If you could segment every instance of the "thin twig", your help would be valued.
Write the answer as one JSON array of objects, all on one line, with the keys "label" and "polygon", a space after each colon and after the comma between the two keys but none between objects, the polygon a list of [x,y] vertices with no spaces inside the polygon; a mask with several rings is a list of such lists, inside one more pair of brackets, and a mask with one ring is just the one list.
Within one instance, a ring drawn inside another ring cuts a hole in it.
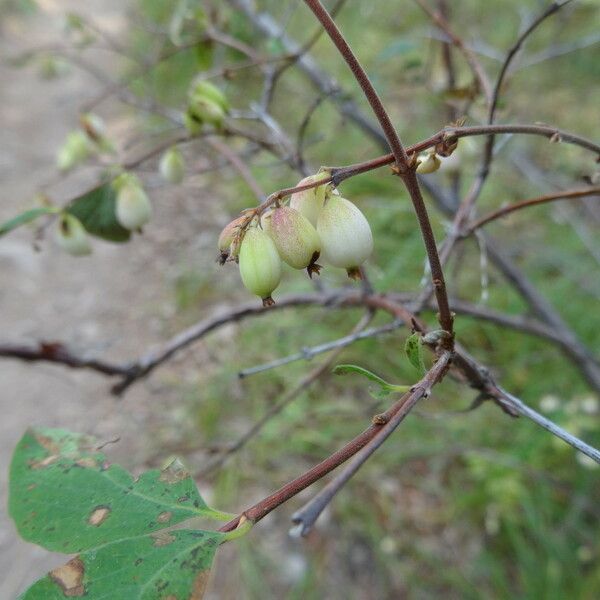
[{"label": "thin twig", "polygon": [[594,448],[575,436],[569,433],[558,425],[529,407],[521,400],[498,386],[498,396],[501,397],[514,407],[519,414],[528,418],[536,424],[551,433],[587,456],[600,463],[600,451]]},{"label": "thin twig", "polygon": [[299,526],[299,533],[304,536],[308,534],[317,519],[324,509],[338,492],[395,430],[418,402],[422,399],[427,398],[430,393],[430,387],[423,390],[423,394],[408,395],[400,408],[366,445],[362,448],[333,480],[328,484],[306,504],[292,515],[292,522]]},{"label": "thin twig", "polygon": [[231,148],[220,139],[213,136],[207,137],[207,142],[216,150],[225,157],[230,164],[234,167],[251,190],[258,201],[262,202],[265,197],[265,193],[247,165]]},{"label": "thin twig", "polygon": [[[268,409],[266,413],[239,438],[216,457],[200,472],[198,476],[205,476],[223,465],[227,459],[240,450],[252,439],[257,436],[267,424],[298,397],[304,391],[327,372],[343,350],[342,346],[337,348],[324,361],[306,375],[276,403]],[[355,326],[352,333],[357,333],[364,329],[373,318],[373,311],[368,311]]]},{"label": "thin twig", "polygon": [[[549,17],[573,0],[565,0],[561,2],[553,2],[536,18],[531,23],[519,36],[507,53],[496,80],[487,117],[487,124],[491,125],[495,122],[496,111],[504,81],[513,60],[529,36]],[[491,134],[487,138],[479,171],[476,184],[470,198],[464,202],[466,206],[462,212],[463,219],[468,218],[471,208],[475,203],[488,176],[494,153],[495,135]],[[458,223],[458,230],[463,223]]]},{"label": "thin twig", "polygon": [[466,237],[478,229],[492,221],[505,216],[526,207],[542,204],[558,200],[573,199],[577,199],[590,196],[596,196],[600,194],[600,187],[592,188],[570,190],[542,196],[517,202],[494,211],[478,219],[465,227],[462,235]]},{"label": "thin twig", "polygon": [[[509,258],[504,250],[488,235],[484,232],[480,232],[483,238],[489,258],[504,277],[525,300],[537,318],[552,328],[561,340],[561,346],[567,355],[582,373],[594,391],[600,394],[600,366],[588,348],[580,341],[575,333],[565,322],[560,315],[536,288],[518,266]],[[443,212],[450,216],[455,215],[455,207],[444,192],[425,179],[424,183],[432,197]]]},{"label": "thin twig", "polygon": [[455,34],[445,17],[438,11],[434,11],[428,6],[424,0],[414,0],[431,19],[448,37],[452,43],[461,53],[471,68],[480,87],[484,94],[487,104],[491,105],[493,93],[491,83],[483,66],[474,53],[470,50],[459,36]]},{"label": "thin twig", "polygon": [[437,383],[442,379],[448,367],[452,356],[451,352],[445,351],[426,375],[406,394],[383,414],[377,416],[371,426],[326,459],[264,499],[247,509],[219,529],[225,532],[230,531],[236,528],[241,518],[244,517],[254,523],[259,521],[276,508],[323,477],[353,456],[369,443],[379,432],[402,408],[405,403],[413,403],[424,395]]},{"label": "thin twig", "polygon": [[89,369],[108,376],[126,376],[129,369],[128,365],[122,365],[98,359],[89,359],[77,355],[60,342],[43,341],[32,345],[13,343],[0,343],[0,357],[17,359],[28,362],[49,362],[63,365],[75,369]]},{"label": "thin twig", "polygon": [[353,344],[358,341],[394,331],[404,324],[404,322],[397,320],[382,326],[370,328],[350,334],[332,341],[309,347],[305,347],[299,352],[265,363],[239,371],[238,376],[240,379],[286,365],[299,360],[310,360],[320,354],[339,348],[343,348]]},{"label": "thin twig", "polygon": [[[431,224],[414,169],[410,166],[408,155],[399,137],[381,100],[363,68],[349,46],[346,40],[327,11],[319,0],[304,0],[307,5],[320,22],[354,75],[382,128],[395,159],[395,168],[410,195],[420,227],[430,266],[432,280],[439,309],[439,320],[442,328],[452,334],[453,330],[453,318],[449,308],[443,272],[437,251],[437,247]],[[450,348],[452,343],[452,336],[448,342]]]}]

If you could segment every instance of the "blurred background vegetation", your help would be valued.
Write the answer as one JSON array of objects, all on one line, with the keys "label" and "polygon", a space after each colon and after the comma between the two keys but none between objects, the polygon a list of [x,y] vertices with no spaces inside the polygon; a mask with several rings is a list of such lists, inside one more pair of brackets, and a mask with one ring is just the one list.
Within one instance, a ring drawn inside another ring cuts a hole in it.
[{"label": "blurred background vegetation", "polygon": [[[213,598],[552,598],[600,598],[599,471],[595,464],[529,422],[507,418],[491,402],[464,414],[475,393],[446,379],[335,499],[307,540],[288,539],[289,517],[301,502],[293,500],[217,559]],[[183,454],[189,467],[201,473],[208,448],[233,442],[321,359],[301,361],[239,381],[237,371],[347,334],[363,312],[301,307],[243,322],[205,340],[202,364],[188,365],[185,379],[165,369],[155,376],[175,391],[178,399],[149,434],[149,461],[159,464],[171,453]],[[313,465],[360,431],[385,404],[371,398],[362,379],[326,375],[289,405],[219,471],[202,479],[213,487],[211,504],[224,509],[241,509]],[[448,123],[447,105],[455,100],[445,87],[438,40],[425,15],[411,2],[347,0],[336,20],[366,67],[407,144],[422,139]],[[600,62],[597,34],[600,20],[599,3],[579,1],[546,22],[530,39],[516,71],[502,93],[500,122],[543,122],[599,139]],[[531,209],[490,225],[490,232],[590,349],[600,349],[599,210],[565,202]],[[458,338],[510,391],[592,445],[600,445],[599,403],[576,368],[550,342],[460,315],[456,323]],[[424,252],[410,202],[396,179],[385,168],[342,183],[341,193],[362,207],[375,233],[375,251],[368,267],[376,291],[415,292],[424,275]],[[209,15],[220,29],[252,46],[261,55],[282,53],[281,43],[261,35],[247,18],[224,2],[141,0],[128,3],[129,30],[118,39],[131,55],[149,60],[199,36]],[[576,147],[516,136],[504,140],[479,204],[481,212],[561,187],[575,187],[594,170],[593,156]],[[216,267],[212,253],[189,253],[194,240],[182,240],[179,256],[170,266],[170,294],[176,309],[163,326],[165,338],[209,314],[209,307],[247,301],[234,266]],[[527,19],[548,4],[537,0],[468,0],[451,4],[453,23],[493,75]],[[208,41],[178,52],[133,82],[132,91],[181,111],[191,79],[199,72],[245,60],[241,53]],[[516,315],[527,314],[527,305],[485,259],[485,250],[472,238],[464,243],[446,268],[451,296]],[[305,160],[313,167],[354,163],[380,154],[379,148],[325,100],[317,107],[306,134]],[[393,381],[412,383],[416,374],[402,352],[406,330],[359,342],[343,351],[339,362],[360,364]],[[215,240],[221,226],[255,201],[236,173],[227,168],[191,177],[215,199],[203,235]],[[318,93],[294,66],[284,73],[273,96],[272,114],[292,137]],[[254,4],[284,26],[288,35],[302,43],[319,28],[300,1],[260,0]],[[215,79],[239,111],[260,100],[264,80],[257,68],[236,70],[230,77]],[[267,192],[294,184],[300,176],[267,153],[256,150],[247,164]],[[351,75],[324,35],[310,53],[369,114]],[[160,135],[168,126],[162,119],[131,111],[126,115],[145,136]],[[309,279],[287,276],[278,293],[312,290]],[[479,164],[477,155],[462,169],[461,191],[464,195]],[[456,55],[457,87],[468,87],[472,78],[462,59]],[[185,146],[187,160],[214,152],[200,140]],[[474,99],[467,124],[477,124],[485,115],[482,98]],[[342,275],[326,269],[321,278],[326,286],[347,285]],[[35,10],[35,3],[2,2],[2,11]],[[448,222],[431,206],[431,214],[440,239]],[[122,59],[120,75],[134,72],[130,61]],[[447,183],[447,173],[434,176]]]}]

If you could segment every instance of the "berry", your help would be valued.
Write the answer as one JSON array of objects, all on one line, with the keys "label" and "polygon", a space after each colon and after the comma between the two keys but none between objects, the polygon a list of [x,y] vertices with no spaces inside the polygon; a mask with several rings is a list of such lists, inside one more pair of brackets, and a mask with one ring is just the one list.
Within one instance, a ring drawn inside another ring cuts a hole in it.
[{"label": "berry", "polygon": [[324,260],[333,266],[346,269],[349,277],[356,279],[361,278],[359,267],[370,255],[373,249],[373,239],[371,230],[368,222],[361,211],[351,202],[339,196],[331,196],[325,203],[319,215],[317,226],[317,232],[321,241],[322,256]]},{"label": "berry", "polygon": [[427,152],[420,155],[417,159],[417,165],[416,172],[420,174],[428,174],[432,173],[436,171],[440,168],[441,162],[440,158],[436,154],[435,152]]},{"label": "berry", "polygon": [[195,99],[190,102],[189,109],[191,116],[202,122],[205,122],[213,125],[218,128],[222,125],[226,114],[221,105],[205,97],[201,97]]},{"label": "berry", "polygon": [[57,244],[65,251],[69,254],[75,256],[81,256],[90,254],[92,250],[87,232],[81,222],[74,216],[64,212],[58,219],[55,237]]},{"label": "berry", "polygon": [[185,175],[185,163],[181,152],[175,147],[170,147],[163,155],[159,164],[159,172],[164,180],[172,184],[176,184],[181,183]]},{"label": "berry", "polygon": [[129,175],[121,176],[120,181],[116,182],[118,188],[116,202],[116,214],[117,220],[123,227],[132,231],[138,230],[150,220],[152,213],[152,207],[149,199],[147,195],[136,178]]},{"label": "berry", "polygon": [[88,158],[92,150],[90,141],[84,132],[79,130],[69,133],[65,141],[58,151],[57,156],[57,167],[62,171],[68,171]]},{"label": "berry", "polygon": [[230,107],[228,100],[222,91],[216,86],[210,82],[205,80],[196,80],[192,85],[189,93],[190,103],[193,103],[196,99],[204,98],[212,101],[219,105],[226,114],[229,111]]},{"label": "berry", "polygon": [[194,120],[211,124],[218,128],[221,126],[227,113],[229,112],[229,104],[223,92],[213,84],[207,81],[201,80],[196,80],[191,86],[188,95],[188,103],[189,123],[186,122],[186,127],[193,133],[191,120]]},{"label": "berry", "polygon": [[[301,213],[314,226],[316,226],[319,213],[323,206],[326,196],[328,185],[324,185],[295,193],[291,195],[290,203],[290,207]],[[296,186],[304,185],[315,182],[328,177],[329,173],[325,171],[309,176],[301,180]]]},{"label": "berry", "polygon": [[321,243],[317,232],[309,220],[298,211],[290,207],[280,207],[273,210],[269,220],[268,233],[273,241],[282,260],[295,269],[302,269],[307,268],[310,277],[314,272],[319,273],[320,266],[315,263],[319,257],[321,249]]},{"label": "berry", "polygon": [[249,291],[263,299],[263,306],[270,306],[274,304],[271,294],[278,287],[281,277],[281,260],[274,243],[268,235],[255,225],[247,230],[241,244],[239,255],[239,265],[241,278],[245,286]]},{"label": "berry", "polygon": [[202,130],[202,121],[198,118],[192,113],[190,108],[188,108],[183,117],[185,127],[191,136],[195,136],[200,134]]}]

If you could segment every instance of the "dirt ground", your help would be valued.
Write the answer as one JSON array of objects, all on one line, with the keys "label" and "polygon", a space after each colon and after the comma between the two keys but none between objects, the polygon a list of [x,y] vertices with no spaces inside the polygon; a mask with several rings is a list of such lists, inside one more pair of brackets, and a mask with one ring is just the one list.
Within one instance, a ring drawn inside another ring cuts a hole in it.
[{"label": "dirt ground", "polygon": [[[174,269],[182,262],[183,249],[177,237],[191,232],[195,224],[185,209],[186,198],[169,196],[182,210],[176,211],[155,201],[156,220],[136,242],[123,246],[95,241],[93,255],[78,260],[59,251],[48,235],[39,253],[32,248],[32,230],[24,227],[0,240],[0,337],[8,341],[63,340],[72,345],[115,360],[130,359],[163,338],[174,306],[168,292]],[[156,380],[137,385],[120,401],[109,394],[110,381],[100,375],[44,364],[29,365],[13,360],[0,360],[0,491],[0,599],[10,599],[47,571],[65,560],[19,539],[6,513],[8,465],[13,447],[29,425],[57,426],[92,433],[105,440],[120,436],[122,441],[111,450],[111,456],[129,466],[142,464],[156,404],[169,405],[169,390],[157,389]],[[73,68],[65,76],[49,81],[42,80],[34,66],[16,70],[0,61],[0,222],[25,210],[38,188],[55,177],[55,150],[77,123],[78,108],[102,88],[89,74]],[[117,1],[41,0],[41,13],[26,19],[3,16],[0,22],[0,57],[11,57],[23,49],[59,41],[63,16],[68,9],[93,16],[95,21],[117,34],[122,25],[123,3]],[[79,189],[83,182],[70,179],[48,189],[57,200]],[[97,53],[94,64],[115,71],[117,61],[108,52]],[[201,254],[204,246],[214,243],[213,236],[196,236],[194,243],[184,251]],[[169,210],[170,234],[160,229],[161,211]],[[173,213],[181,214],[178,224],[173,228]]]}]

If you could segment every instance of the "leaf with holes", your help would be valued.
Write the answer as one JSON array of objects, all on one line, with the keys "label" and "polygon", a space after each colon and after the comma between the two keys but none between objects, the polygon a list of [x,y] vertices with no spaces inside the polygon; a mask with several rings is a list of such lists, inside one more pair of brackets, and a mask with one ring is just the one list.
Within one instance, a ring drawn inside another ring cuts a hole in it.
[{"label": "leaf with holes", "polygon": [[92,189],[72,201],[66,210],[78,218],[90,234],[114,242],[125,242],[129,240],[131,233],[119,224],[116,217],[116,191],[110,181]]},{"label": "leaf with holes", "polygon": [[426,371],[423,358],[423,351],[421,337],[419,333],[416,332],[407,338],[405,345],[405,351],[410,362],[420,373],[424,373]]},{"label": "leaf with holes", "polygon": [[216,549],[227,538],[226,534],[211,531],[191,530],[176,530],[169,532],[157,533],[146,536],[122,539],[82,553],[64,565],[53,570],[33,585],[21,596],[20,600],[62,600],[66,597],[82,597],[86,600],[114,599],[138,600],[179,599],[187,598],[199,600],[203,596]]},{"label": "leaf with holes", "polygon": [[98,452],[94,438],[57,429],[31,429],[25,433],[15,450],[10,469],[9,512],[23,538],[51,550],[67,553],[80,553],[75,559],[53,571],[30,588],[23,597],[29,599],[75,597],[83,594],[89,600],[96,598],[134,598],[201,597],[192,595],[202,586],[217,546],[233,534],[188,529],[168,530],[172,526],[193,518],[228,519],[232,516],[207,507],[189,474],[177,460],[163,470],[150,470],[136,479],[122,467],[108,464],[104,455]]}]

